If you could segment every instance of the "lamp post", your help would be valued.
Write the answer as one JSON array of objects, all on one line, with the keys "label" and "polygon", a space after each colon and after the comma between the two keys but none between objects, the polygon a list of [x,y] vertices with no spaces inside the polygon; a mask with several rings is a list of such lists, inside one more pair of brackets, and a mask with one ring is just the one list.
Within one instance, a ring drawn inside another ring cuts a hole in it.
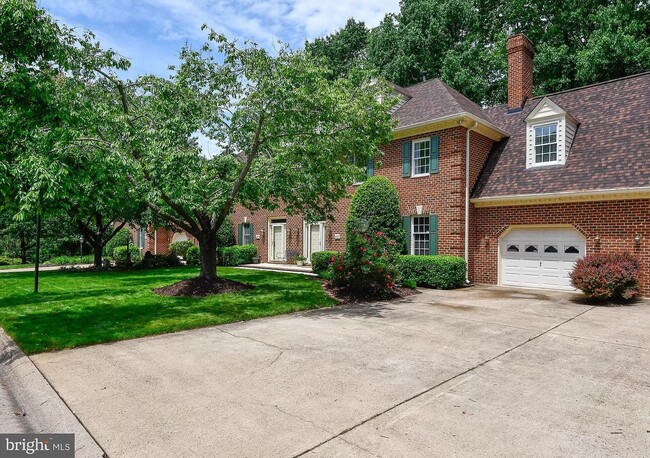
[{"label": "lamp post", "polygon": [[80,247],[80,261],[84,260],[83,259],[83,245],[84,239],[83,235],[79,237]]}]

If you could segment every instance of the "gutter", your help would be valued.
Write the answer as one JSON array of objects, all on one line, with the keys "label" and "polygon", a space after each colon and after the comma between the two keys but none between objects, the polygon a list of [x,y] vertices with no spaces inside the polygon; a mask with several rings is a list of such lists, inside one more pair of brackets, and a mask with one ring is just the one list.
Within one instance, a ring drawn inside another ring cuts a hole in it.
[{"label": "gutter", "polygon": [[650,198],[650,187],[646,187],[609,189],[574,191],[551,193],[508,195],[489,197],[472,198],[470,201],[478,207],[488,207],[544,204],[570,202],[581,202],[636,199],[645,199]]},{"label": "gutter", "polygon": [[474,123],[475,128],[479,123],[500,134],[502,138],[509,137],[510,134],[490,122],[480,118],[468,112],[462,112],[454,114],[419,122],[393,129],[394,134],[404,131],[437,123],[448,121],[460,120],[462,125],[464,120],[469,120]]},{"label": "gutter", "polygon": [[465,169],[465,213],[464,242],[464,258],[466,263],[465,282],[469,284],[469,217],[470,195],[470,133],[478,126],[478,122],[474,120],[474,124],[466,129],[466,146]]}]

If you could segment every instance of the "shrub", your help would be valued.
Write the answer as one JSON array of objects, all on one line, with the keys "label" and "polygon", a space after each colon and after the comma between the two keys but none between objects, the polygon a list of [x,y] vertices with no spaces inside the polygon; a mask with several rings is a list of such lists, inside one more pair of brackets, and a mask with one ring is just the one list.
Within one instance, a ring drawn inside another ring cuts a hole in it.
[{"label": "shrub", "polygon": [[129,245],[133,245],[133,240],[130,231],[126,228],[121,228],[118,232],[113,238],[106,243],[103,250],[103,254],[106,256],[113,256],[114,248],[127,245],[127,239]]},{"label": "shrub", "polygon": [[193,245],[187,249],[185,260],[187,265],[190,266],[199,266],[200,264],[200,250],[198,246]]},{"label": "shrub", "polygon": [[59,265],[82,264],[90,264],[94,263],[94,255],[88,255],[83,257],[75,256],[56,256],[51,258],[43,263],[43,265]]},{"label": "shrub", "polygon": [[[385,177],[377,176],[369,179],[358,188],[351,201],[348,218],[346,222],[346,233],[352,229],[359,229],[359,221],[364,218],[368,223],[367,233],[382,232],[390,239],[398,243],[401,251],[403,242],[405,238],[399,204],[399,197],[396,187]],[[348,237],[348,245],[351,238]]]},{"label": "shrub", "polygon": [[13,264],[12,259],[5,256],[0,256],[0,265],[9,265]]},{"label": "shrub", "polygon": [[146,269],[153,268],[158,268],[175,267],[180,265],[180,260],[175,252],[171,252],[167,254],[155,255],[148,251],[147,251],[141,261],[138,265],[138,267]]},{"label": "shrub", "polygon": [[258,255],[257,247],[253,244],[249,244],[245,245],[237,245],[229,247],[222,247],[218,249],[218,265],[223,266],[234,266],[252,263]]},{"label": "shrub", "polygon": [[188,248],[195,246],[193,242],[189,240],[185,240],[181,241],[172,242],[169,246],[169,251],[174,253],[179,256],[185,259],[187,252]]},{"label": "shrub", "polygon": [[588,298],[596,300],[628,300],[634,298],[638,293],[639,261],[628,253],[615,253],[591,254],[577,261],[573,270],[570,275],[572,285],[583,292]]},{"label": "shrub", "polygon": [[387,297],[392,293],[395,287],[397,274],[395,267],[395,260],[397,252],[397,246],[396,242],[380,231],[369,233],[365,233],[351,229],[347,231],[348,245],[346,254],[337,256],[332,260],[330,270],[332,283],[336,286],[344,286],[355,294],[370,297]]},{"label": "shrub", "polygon": [[217,233],[217,247],[225,247],[234,246],[236,243],[235,237],[234,226],[230,217],[228,217],[219,229]]},{"label": "shrub", "polygon": [[464,284],[466,275],[466,263],[462,258],[454,256],[445,256],[439,255],[425,256],[403,255],[398,257],[397,264],[397,269],[401,278],[407,281],[414,281],[416,285],[440,289],[451,289],[460,287]]},{"label": "shrub", "polygon": [[319,252],[311,253],[311,263],[313,272],[320,276],[329,269],[331,262],[333,256],[339,255],[339,253],[335,251],[323,251]]},{"label": "shrub", "polygon": [[[127,246],[118,246],[113,251],[113,257],[115,261],[116,265],[127,265]],[[129,246],[131,262],[135,262],[140,260],[141,256],[140,249],[134,246]]]}]

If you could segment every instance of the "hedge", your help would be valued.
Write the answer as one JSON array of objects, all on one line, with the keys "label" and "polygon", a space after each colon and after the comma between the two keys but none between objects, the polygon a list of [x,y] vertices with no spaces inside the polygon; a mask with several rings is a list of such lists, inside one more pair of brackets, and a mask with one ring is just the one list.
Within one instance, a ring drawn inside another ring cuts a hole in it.
[{"label": "hedge", "polygon": [[167,254],[159,254],[155,255],[148,251],[147,251],[138,266],[144,269],[155,268],[161,268],[176,267],[182,264],[178,258],[177,254],[173,251]]},{"label": "hedge", "polygon": [[639,275],[640,267],[639,260],[627,252],[614,252],[612,253],[598,253],[590,254],[576,262],[574,269],[570,275],[572,285],[579,289],[589,298],[597,301],[610,300],[618,301],[631,299],[639,294]]},{"label": "hedge", "polygon": [[217,256],[218,265],[223,266],[235,266],[243,264],[249,264],[254,262],[258,255],[257,247],[253,244],[247,244],[245,245],[238,245],[227,247],[222,247],[218,249]]},{"label": "hedge", "polygon": [[[116,265],[123,265],[127,263],[127,246],[116,247],[113,251],[113,258],[115,261]],[[141,253],[139,248],[134,246],[129,246],[131,262],[140,261],[141,257]]]},{"label": "hedge", "polygon": [[189,266],[199,266],[200,264],[200,250],[198,246],[193,245],[187,249],[185,260],[186,260],[186,265]]},{"label": "hedge", "polygon": [[451,289],[460,287],[465,283],[466,273],[466,264],[463,258],[452,256],[437,255],[429,256],[402,255],[398,257],[397,265],[397,269],[403,281],[414,281],[419,286],[429,287],[439,289]]},{"label": "hedge", "polygon": [[175,253],[185,259],[186,257],[187,251],[190,247],[195,246],[193,242],[189,240],[184,240],[180,241],[172,242],[169,246],[169,251]]},{"label": "hedge", "polygon": [[320,276],[328,270],[331,264],[332,257],[336,257],[340,253],[336,251],[321,251],[319,252],[315,252],[311,254],[311,263],[313,272]]}]

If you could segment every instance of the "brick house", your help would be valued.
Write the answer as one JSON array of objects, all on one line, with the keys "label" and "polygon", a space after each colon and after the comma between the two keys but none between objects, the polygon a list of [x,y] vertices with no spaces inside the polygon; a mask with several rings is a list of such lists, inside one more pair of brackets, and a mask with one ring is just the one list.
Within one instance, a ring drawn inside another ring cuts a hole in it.
[{"label": "brick house", "polygon": [[[401,99],[393,114],[397,122],[392,141],[381,148],[383,155],[367,172],[388,177],[398,188],[407,242],[411,254],[444,254],[462,256],[468,261],[468,280],[481,283],[571,290],[568,275],[575,261],[589,252],[624,250],[636,255],[642,263],[643,294],[650,294],[650,120],[647,115],[650,104],[650,72],[540,97],[533,97],[533,44],[521,33],[508,39],[508,104],[484,109],[437,79],[394,90]],[[350,200],[341,200],[331,222],[309,222],[280,210],[252,212],[238,206],[233,213],[238,243],[256,243],[263,262],[290,262],[298,253],[307,256],[324,249],[342,251],[345,247],[345,221]]]}]

